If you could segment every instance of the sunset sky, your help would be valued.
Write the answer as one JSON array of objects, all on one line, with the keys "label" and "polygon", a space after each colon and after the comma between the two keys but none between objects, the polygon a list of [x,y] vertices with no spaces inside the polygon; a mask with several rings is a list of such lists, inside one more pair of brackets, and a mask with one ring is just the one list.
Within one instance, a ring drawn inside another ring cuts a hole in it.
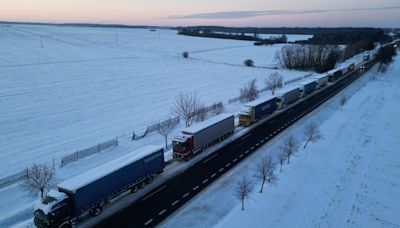
[{"label": "sunset sky", "polygon": [[96,23],[113,23],[135,25],[214,25],[237,26],[330,26],[362,26],[385,27],[400,27],[400,0],[394,0],[280,0],[146,0],[21,0],[0,0],[0,20],[5,21],[49,22],[56,23],[73,22]]}]

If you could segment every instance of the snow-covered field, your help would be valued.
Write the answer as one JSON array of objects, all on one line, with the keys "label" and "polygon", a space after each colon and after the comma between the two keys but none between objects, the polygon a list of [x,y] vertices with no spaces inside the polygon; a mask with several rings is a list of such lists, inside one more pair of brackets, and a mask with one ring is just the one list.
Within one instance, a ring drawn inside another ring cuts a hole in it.
[{"label": "snow-covered field", "polygon": [[[174,30],[159,30],[154,32],[144,29],[93,28],[57,26],[42,26],[14,25],[0,28],[0,146],[2,150],[0,158],[3,162],[1,167],[0,178],[19,172],[29,164],[49,161],[54,158],[58,164],[61,156],[99,143],[159,121],[169,115],[176,95],[196,91],[203,102],[208,105],[218,101],[226,101],[230,98],[238,96],[239,88],[247,81],[257,77],[260,87],[263,83],[263,79],[273,70],[258,68],[248,68],[240,64],[249,57],[267,66],[278,48],[274,46],[262,47],[257,51],[251,42],[178,36]],[[304,75],[304,72],[278,70],[288,79]],[[186,50],[193,59],[183,59],[180,54]],[[231,65],[238,62],[238,66],[223,64],[232,57]],[[194,59],[201,55],[201,60]],[[268,59],[262,62],[257,59]],[[161,137],[157,143],[162,143]]]},{"label": "snow-covered field", "polygon": [[[398,152],[400,148],[400,109],[398,105],[400,97],[400,57],[397,57],[390,70],[384,74],[377,73],[377,66],[358,81],[351,85],[335,97],[266,144],[261,149],[210,186],[163,223],[160,227],[306,227],[400,227],[400,219],[398,215],[400,208],[400,156]],[[308,122],[317,122],[324,139],[303,149],[292,159],[290,165],[285,165],[282,173],[278,173],[278,181],[273,185],[267,185],[262,194],[257,192],[260,185],[253,177],[256,162],[261,158],[268,155],[275,157],[283,140],[291,133],[301,141],[304,127]],[[245,205],[245,211],[241,211],[239,200],[233,195],[236,182],[245,175],[254,180],[254,191]],[[339,107],[339,100],[342,95],[348,95],[349,99],[342,112]]]},{"label": "snow-covered field", "polygon": [[[265,77],[274,70],[262,68],[249,68],[241,66],[244,59],[252,58],[257,66],[265,67],[274,66],[273,57],[280,45],[255,48],[251,42],[188,37],[176,35],[176,31],[164,30],[153,32],[143,29],[123,29],[17,25],[0,29],[0,50],[0,122],[0,144],[2,148],[0,158],[3,162],[0,171],[0,178],[19,171],[31,163],[49,162],[54,156],[57,163],[62,155],[87,147],[123,134],[129,136],[133,129],[140,129],[168,116],[176,95],[182,92],[196,91],[203,102],[207,105],[238,96],[238,90],[247,81],[257,77],[260,88]],[[16,184],[0,190],[0,227],[8,227],[13,225],[32,226],[32,210],[35,198]],[[125,141],[115,148],[57,169],[57,182],[79,174],[147,144],[163,144],[163,139],[157,133],[153,133],[139,141]],[[214,224],[221,216],[233,211],[238,204],[235,199],[226,203],[225,211],[216,211],[205,223]],[[278,70],[287,79],[302,76],[308,73],[302,72]],[[173,173],[187,164],[174,163],[167,167],[166,173]],[[234,113],[240,109],[241,103],[234,103],[225,107],[226,112]],[[321,122],[337,107],[333,105],[318,116]],[[190,59],[181,58],[182,51],[189,51]],[[181,123],[171,135],[170,139],[183,127]],[[209,194],[210,198],[216,200],[219,194]]]}]

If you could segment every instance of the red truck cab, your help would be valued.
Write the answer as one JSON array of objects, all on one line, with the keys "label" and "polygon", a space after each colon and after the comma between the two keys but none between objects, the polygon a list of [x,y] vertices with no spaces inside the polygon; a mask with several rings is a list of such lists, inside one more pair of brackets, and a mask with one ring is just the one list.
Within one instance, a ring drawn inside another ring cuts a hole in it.
[{"label": "red truck cab", "polygon": [[191,135],[189,135],[181,133],[173,139],[172,143],[173,151],[173,158],[177,160],[183,160],[187,161],[193,155],[194,137]]}]

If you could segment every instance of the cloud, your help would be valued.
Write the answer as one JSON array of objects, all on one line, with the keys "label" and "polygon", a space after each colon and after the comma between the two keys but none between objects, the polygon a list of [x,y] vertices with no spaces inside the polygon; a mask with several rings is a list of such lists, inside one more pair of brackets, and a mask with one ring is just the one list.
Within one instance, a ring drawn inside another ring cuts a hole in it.
[{"label": "cloud", "polygon": [[400,6],[392,6],[390,7],[364,8],[359,8],[337,9],[330,9],[308,10],[277,10],[255,11],[229,11],[221,12],[203,13],[187,15],[173,15],[166,18],[167,19],[239,19],[257,17],[261,16],[284,15],[312,14],[321,13],[335,12],[358,11],[366,11],[387,10],[400,9]]}]

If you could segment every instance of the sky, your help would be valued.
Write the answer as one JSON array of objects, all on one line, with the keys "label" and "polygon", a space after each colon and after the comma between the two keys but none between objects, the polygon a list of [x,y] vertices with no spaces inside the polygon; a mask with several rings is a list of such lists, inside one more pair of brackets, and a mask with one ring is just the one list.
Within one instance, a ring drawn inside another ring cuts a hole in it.
[{"label": "sky", "polygon": [[384,27],[400,27],[400,0],[274,0],[0,0],[0,21],[14,21],[62,23],[112,23],[134,25],[163,25],[167,26],[206,25],[239,26],[261,26],[265,27],[282,26],[306,26],[310,27],[321,26],[335,27],[339,26]]}]

